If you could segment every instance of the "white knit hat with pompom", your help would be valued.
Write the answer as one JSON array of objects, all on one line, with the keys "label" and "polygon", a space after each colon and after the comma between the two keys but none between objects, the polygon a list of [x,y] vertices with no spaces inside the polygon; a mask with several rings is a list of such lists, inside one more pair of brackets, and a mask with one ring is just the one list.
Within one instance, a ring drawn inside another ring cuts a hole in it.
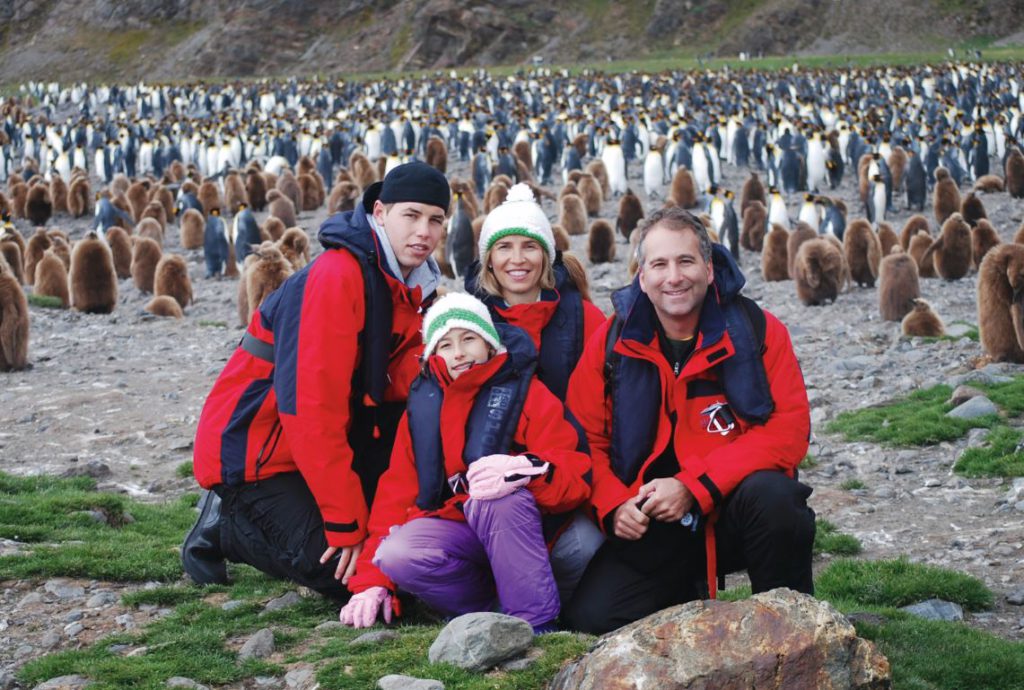
[{"label": "white knit hat with pompom", "polygon": [[425,344],[424,357],[428,357],[433,353],[442,337],[454,328],[462,328],[475,332],[497,351],[502,351],[500,337],[494,325],[486,305],[474,296],[460,292],[450,292],[436,300],[427,312],[423,321],[423,340]]},{"label": "white knit hat with pompom", "polygon": [[550,261],[555,262],[555,244],[550,222],[540,205],[536,202],[532,189],[526,183],[518,183],[511,188],[504,202],[487,215],[481,230],[478,247],[481,260],[495,243],[504,236],[519,235],[528,237],[540,243],[547,253]]}]

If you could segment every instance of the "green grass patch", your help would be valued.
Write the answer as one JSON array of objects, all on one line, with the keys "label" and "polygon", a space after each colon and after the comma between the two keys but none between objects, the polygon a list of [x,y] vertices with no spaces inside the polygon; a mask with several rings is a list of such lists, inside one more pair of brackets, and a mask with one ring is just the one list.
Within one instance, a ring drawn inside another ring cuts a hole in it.
[{"label": "green grass patch", "polygon": [[42,308],[61,309],[65,308],[60,298],[47,295],[29,294],[27,296],[27,300],[30,305]]},{"label": "green grass patch", "polygon": [[224,321],[214,320],[208,320],[202,319],[198,321],[198,327],[215,328],[228,328],[228,324]]},{"label": "green grass patch", "polygon": [[192,477],[194,473],[193,468],[193,461],[186,461],[178,465],[175,469],[175,475],[179,478],[185,478]]},{"label": "green grass patch", "polygon": [[840,485],[840,488],[845,491],[862,490],[866,488],[866,486],[860,479],[852,478],[844,480]]},{"label": "green grass patch", "polygon": [[999,477],[1017,477],[1024,476],[1024,453],[1017,451],[1023,435],[1020,431],[1002,426],[992,430],[982,447],[970,448],[964,452],[954,466],[954,471],[965,476],[972,477],[994,476]]},{"label": "green grass patch", "polygon": [[[965,337],[975,342],[979,342],[980,337],[978,326],[962,321],[954,321],[947,325],[947,331],[951,325],[962,325],[968,328],[966,332],[956,336],[948,335],[940,336],[937,340],[957,341]],[[925,340],[936,340],[932,338],[928,338]]]},{"label": "green grass patch", "polygon": [[897,608],[933,598],[937,598],[956,603],[968,610],[975,611],[991,608],[994,596],[981,581],[969,575],[932,566],[912,563],[904,558],[884,561],[864,561],[849,559],[840,559],[832,562],[816,578],[816,596],[838,604],[892,607]]},{"label": "green grass patch", "polygon": [[816,523],[816,530],[813,551],[816,555],[825,553],[837,556],[851,556],[859,554],[862,550],[862,545],[856,537],[839,532],[834,524],[826,520],[818,519]]},{"label": "green grass patch", "polygon": [[[23,555],[0,556],[0,579],[65,576],[121,581],[175,580],[182,575],[178,547],[195,518],[196,495],[190,495],[167,504],[150,504],[133,501],[122,495],[95,491],[95,482],[89,478],[17,477],[0,473],[0,537],[30,544]],[[99,513],[106,519],[103,523],[94,519]]]},{"label": "green grass patch", "polygon": [[820,465],[820,461],[815,458],[812,454],[808,453],[804,458],[799,465],[799,469],[812,469],[817,467]]}]

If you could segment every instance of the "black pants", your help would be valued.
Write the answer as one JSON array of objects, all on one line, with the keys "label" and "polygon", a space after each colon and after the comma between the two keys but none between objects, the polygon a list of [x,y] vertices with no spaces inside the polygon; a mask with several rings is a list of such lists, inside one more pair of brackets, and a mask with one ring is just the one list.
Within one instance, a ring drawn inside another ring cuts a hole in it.
[{"label": "black pants", "polygon": [[[706,570],[705,529],[694,532],[678,524],[653,521],[641,540],[631,541],[611,537],[601,547],[587,568],[572,600],[563,609],[563,616],[569,628],[595,634],[603,634],[662,609],[698,598],[702,595]],[[811,488],[779,472],[761,471],[748,476],[725,501],[715,527],[718,573],[727,573],[747,569],[754,594],[782,586],[813,595],[811,559],[815,530],[815,514],[806,504]]]},{"label": "black pants", "polygon": [[221,498],[221,546],[224,557],[230,561],[248,564],[271,576],[293,581],[334,599],[347,600],[350,592],[333,576],[337,565],[337,557],[321,565],[319,559],[328,546],[324,533],[322,516],[313,496],[299,472],[280,474],[236,487],[217,486],[213,489]]}]

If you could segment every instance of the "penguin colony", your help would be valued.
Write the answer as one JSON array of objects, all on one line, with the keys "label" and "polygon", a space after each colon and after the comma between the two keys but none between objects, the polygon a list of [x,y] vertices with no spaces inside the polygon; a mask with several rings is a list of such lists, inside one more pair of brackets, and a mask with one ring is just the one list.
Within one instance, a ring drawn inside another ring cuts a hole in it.
[{"label": "penguin colony", "polygon": [[[239,320],[244,321],[267,293],[321,250],[311,239],[310,213],[357,209],[363,190],[395,165],[416,157],[450,174],[453,191],[452,223],[437,258],[454,276],[472,258],[483,216],[502,202],[515,182],[529,182],[552,221],[559,250],[584,242],[589,263],[635,262],[633,232],[645,213],[671,203],[705,214],[711,230],[725,241],[739,235],[730,247],[748,273],[759,270],[766,281],[794,281],[796,298],[808,306],[841,302],[849,280],[865,289],[878,284],[880,314],[888,321],[925,311],[914,299],[978,272],[979,319],[986,351],[998,358],[1024,359],[996,324],[1020,307],[985,295],[1007,287],[1018,293],[1014,269],[982,271],[998,257],[1005,258],[1012,228],[1000,227],[985,212],[987,194],[1024,199],[1023,95],[1010,78],[1012,66],[951,63],[943,67],[797,72],[788,75],[700,73],[704,86],[728,95],[711,102],[695,102],[685,74],[581,76],[568,94],[554,85],[568,77],[540,69],[523,82],[477,74],[473,88],[447,88],[448,101],[436,98],[426,82],[419,91],[384,81],[325,86],[312,82],[78,89],[62,100],[60,86],[30,83],[19,98],[0,100],[5,158],[15,164],[0,169],[3,277],[85,312],[117,309],[118,289],[152,293],[147,312],[185,318],[205,281],[239,280]],[[839,195],[845,171],[857,190],[849,207]],[[737,207],[722,170],[733,180],[743,180]],[[91,235],[73,220],[96,213]],[[17,311],[15,301],[5,297],[1,306]],[[72,233],[53,233],[65,222]]]}]

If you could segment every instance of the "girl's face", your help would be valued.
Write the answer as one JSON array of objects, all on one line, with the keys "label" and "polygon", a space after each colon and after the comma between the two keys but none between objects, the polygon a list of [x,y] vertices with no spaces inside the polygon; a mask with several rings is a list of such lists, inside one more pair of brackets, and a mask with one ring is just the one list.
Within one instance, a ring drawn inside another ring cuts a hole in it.
[{"label": "girl's face", "polygon": [[487,362],[492,356],[491,347],[483,338],[473,331],[461,328],[453,328],[444,335],[438,342],[435,353],[444,359],[450,376],[455,379],[474,366]]},{"label": "girl's face", "polygon": [[505,301],[511,305],[536,301],[540,292],[540,284],[546,265],[547,253],[538,241],[522,235],[508,235],[500,239],[494,244],[489,253],[489,264],[500,287]]}]

